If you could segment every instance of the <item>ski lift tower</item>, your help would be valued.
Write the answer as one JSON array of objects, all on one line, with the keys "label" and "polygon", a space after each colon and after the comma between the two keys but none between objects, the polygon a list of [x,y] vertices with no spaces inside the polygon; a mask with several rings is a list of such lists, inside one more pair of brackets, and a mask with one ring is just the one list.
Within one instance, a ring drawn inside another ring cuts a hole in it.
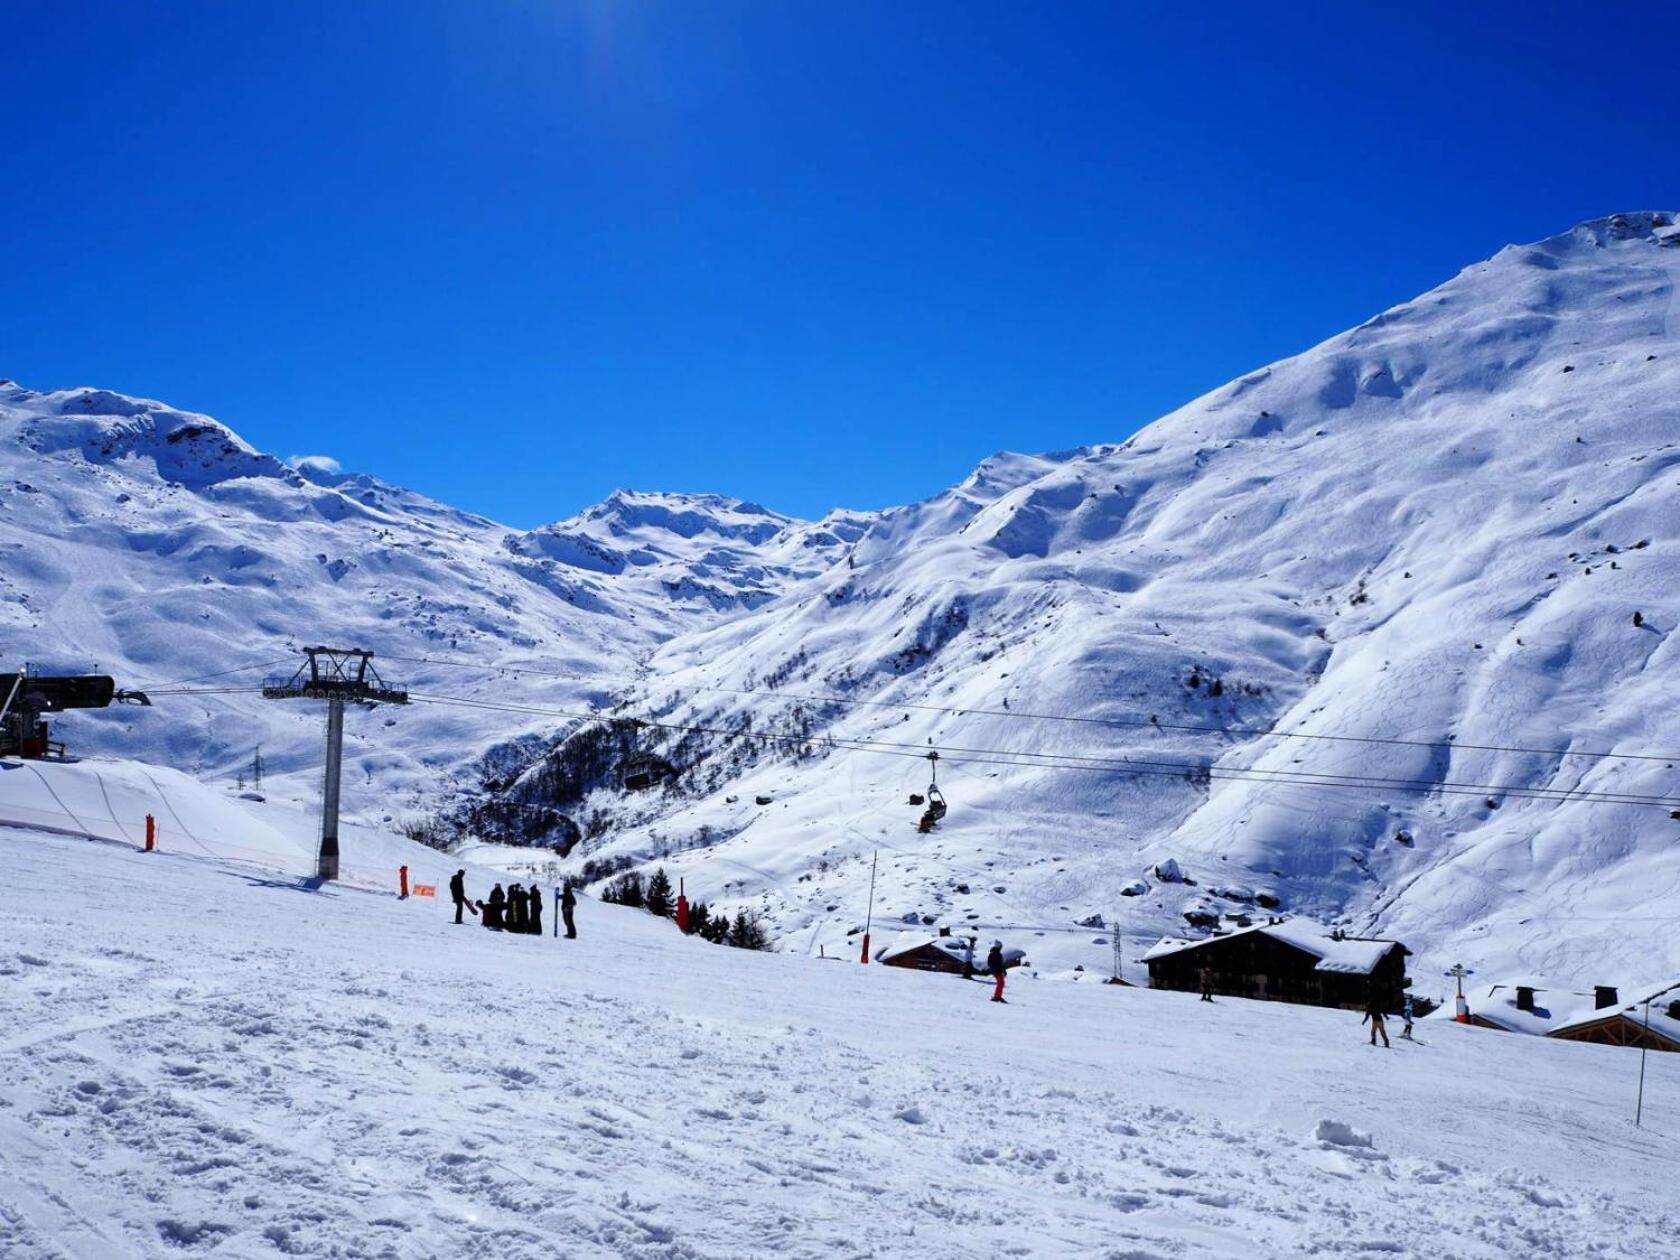
[{"label": "ski lift tower", "polygon": [[266,679],[261,692],[265,699],[323,699],[327,701],[326,752],[317,879],[322,882],[338,879],[339,872],[339,811],[341,780],[344,708],[346,700],[373,703],[408,704],[407,690],[386,684],[372,664],[373,653],[365,650],[310,647],[303,649],[308,659],[291,677]]}]

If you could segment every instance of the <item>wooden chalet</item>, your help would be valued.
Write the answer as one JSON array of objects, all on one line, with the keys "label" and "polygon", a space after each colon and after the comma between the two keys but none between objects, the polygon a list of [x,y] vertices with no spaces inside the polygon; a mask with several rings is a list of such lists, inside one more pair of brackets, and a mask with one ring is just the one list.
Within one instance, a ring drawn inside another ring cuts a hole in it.
[{"label": "wooden chalet", "polygon": [[1600,985],[1588,992],[1529,983],[1493,985],[1470,1012],[1468,1023],[1483,1028],[1542,1036],[1554,1039],[1680,1052],[1680,983],[1650,994],[1649,1011],[1644,996],[1624,1004],[1618,986]]},{"label": "wooden chalet", "polygon": [[1374,993],[1388,1009],[1399,1009],[1408,980],[1405,971],[1406,947],[1397,941],[1351,937],[1299,918],[1274,919],[1242,929],[1197,940],[1165,938],[1145,953],[1151,988],[1200,992],[1202,968],[1211,968],[1213,992],[1220,995],[1362,1010]]},{"label": "wooden chalet", "polygon": [[1644,999],[1611,1008],[1600,1009],[1560,1024],[1547,1034],[1554,1039],[1609,1045],[1638,1047],[1657,1051],[1680,1052],[1680,983],[1650,996],[1649,1003]]},{"label": "wooden chalet", "polygon": [[[979,943],[973,937],[909,932],[901,934],[898,939],[876,953],[875,961],[883,965],[958,975],[977,975],[984,972],[989,945]],[[1017,967],[1025,961],[1024,950],[1006,948],[1004,955],[1006,969]]]}]

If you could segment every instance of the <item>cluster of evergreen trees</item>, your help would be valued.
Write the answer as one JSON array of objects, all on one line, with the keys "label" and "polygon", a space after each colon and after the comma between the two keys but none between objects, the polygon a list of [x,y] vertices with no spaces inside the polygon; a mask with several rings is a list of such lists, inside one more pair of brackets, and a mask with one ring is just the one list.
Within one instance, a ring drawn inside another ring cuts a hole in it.
[{"label": "cluster of evergreen trees", "polygon": [[[703,902],[694,902],[689,905],[686,932],[714,943],[745,949],[766,950],[770,948],[767,934],[757,916],[742,908],[732,920],[725,912],[714,916]],[[676,913],[676,896],[666,872],[661,866],[646,881],[639,871],[624,872],[600,893],[601,902],[641,908],[662,918],[674,918]]]}]

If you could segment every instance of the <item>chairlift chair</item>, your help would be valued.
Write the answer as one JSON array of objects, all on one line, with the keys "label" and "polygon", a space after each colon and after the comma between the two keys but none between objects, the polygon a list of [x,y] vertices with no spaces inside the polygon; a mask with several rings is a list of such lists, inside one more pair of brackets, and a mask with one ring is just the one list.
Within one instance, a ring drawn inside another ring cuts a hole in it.
[{"label": "chairlift chair", "polygon": [[[918,822],[917,829],[920,834],[928,834],[946,814],[948,809],[945,799],[937,784],[937,763],[939,755],[937,751],[931,750],[926,756],[930,763],[932,780],[926,794],[926,807]],[[921,798],[912,795],[911,804],[921,804]]]},{"label": "chairlift chair", "polygon": [[622,786],[627,791],[637,791],[647,789],[666,776],[670,770],[668,766],[651,756],[643,754],[632,757],[624,764],[622,772]]}]

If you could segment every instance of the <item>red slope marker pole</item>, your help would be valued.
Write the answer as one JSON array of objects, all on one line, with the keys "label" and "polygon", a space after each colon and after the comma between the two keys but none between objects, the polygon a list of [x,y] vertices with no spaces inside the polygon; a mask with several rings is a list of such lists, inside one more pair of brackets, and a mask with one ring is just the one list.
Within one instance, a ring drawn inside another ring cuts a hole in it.
[{"label": "red slope marker pole", "polygon": [[153,815],[149,814],[146,817],[145,846],[144,852],[155,852],[156,842],[156,823]]}]

